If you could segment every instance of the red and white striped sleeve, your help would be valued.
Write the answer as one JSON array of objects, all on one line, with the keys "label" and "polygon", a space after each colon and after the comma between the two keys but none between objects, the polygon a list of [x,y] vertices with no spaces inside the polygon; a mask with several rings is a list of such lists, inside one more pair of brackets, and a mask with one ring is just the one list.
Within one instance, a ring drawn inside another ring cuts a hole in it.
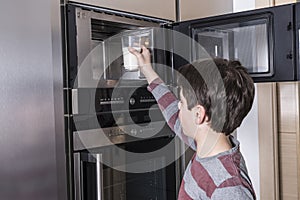
[{"label": "red and white striped sleeve", "polygon": [[177,98],[170,90],[160,78],[158,78],[154,80],[149,84],[148,89],[153,95],[156,100],[161,111],[168,125],[177,136],[193,149],[196,150],[196,145],[194,139],[188,137],[184,134],[183,133],[180,121],[178,115],[179,114],[178,103],[179,102]]}]

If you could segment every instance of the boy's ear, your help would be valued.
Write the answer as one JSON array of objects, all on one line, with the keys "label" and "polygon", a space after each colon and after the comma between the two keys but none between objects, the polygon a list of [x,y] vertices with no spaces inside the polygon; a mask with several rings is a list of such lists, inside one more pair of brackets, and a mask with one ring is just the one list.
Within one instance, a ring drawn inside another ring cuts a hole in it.
[{"label": "boy's ear", "polygon": [[205,120],[206,118],[206,112],[204,107],[200,105],[196,105],[195,108],[195,115],[196,119],[195,119],[196,121],[194,122],[198,125],[202,124]]}]

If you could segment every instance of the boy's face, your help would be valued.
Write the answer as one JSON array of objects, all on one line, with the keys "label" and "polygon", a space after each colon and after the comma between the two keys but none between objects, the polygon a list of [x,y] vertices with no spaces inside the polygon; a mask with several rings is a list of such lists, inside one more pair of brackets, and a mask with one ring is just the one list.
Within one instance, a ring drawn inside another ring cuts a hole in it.
[{"label": "boy's face", "polygon": [[180,100],[178,104],[179,112],[179,117],[184,134],[190,137],[194,138],[197,130],[196,116],[197,116],[194,108],[193,108],[190,110],[188,109],[187,102],[185,98],[182,93],[182,90],[180,90]]}]

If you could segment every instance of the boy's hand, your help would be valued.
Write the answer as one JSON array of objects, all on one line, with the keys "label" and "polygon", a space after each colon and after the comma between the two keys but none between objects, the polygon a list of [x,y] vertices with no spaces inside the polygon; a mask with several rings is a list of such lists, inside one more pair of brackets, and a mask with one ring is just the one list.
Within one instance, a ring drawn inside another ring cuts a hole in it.
[{"label": "boy's hand", "polygon": [[151,57],[149,50],[144,46],[142,46],[142,48],[141,52],[139,52],[135,49],[131,47],[128,47],[128,50],[137,57],[139,65],[140,66],[141,70],[145,67],[151,67],[152,69],[151,64],[151,59],[150,55]]},{"label": "boy's hand", "polygon": [[141,71],[145,76],[148,82],[149,83],[150,83],[155,79],[158,77],[158,76],[154,70],[153,69],[151,63],[151,56],[149,50],[144,46],[142,46],[142,50],[143,51],[139,52],[135,49],[131,47],[128,47],[129,52],[133,54],[137,57],[139,65],[139,67]]}]

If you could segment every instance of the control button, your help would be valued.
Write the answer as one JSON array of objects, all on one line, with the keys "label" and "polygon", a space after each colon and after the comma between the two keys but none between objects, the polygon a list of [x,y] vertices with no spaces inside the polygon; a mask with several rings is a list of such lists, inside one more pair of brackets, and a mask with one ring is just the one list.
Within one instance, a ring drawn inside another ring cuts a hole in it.
[{"label": "control button", "polygon": [[131,131],[130,132],[132,136],[136,136],[137,134],[137,130],[135,129],[131,129]]},{"label": "control button", "polygon": [[135,103],[135,99],[134,98],[130,98],[129,103],[132,105],[136,104]]}]

